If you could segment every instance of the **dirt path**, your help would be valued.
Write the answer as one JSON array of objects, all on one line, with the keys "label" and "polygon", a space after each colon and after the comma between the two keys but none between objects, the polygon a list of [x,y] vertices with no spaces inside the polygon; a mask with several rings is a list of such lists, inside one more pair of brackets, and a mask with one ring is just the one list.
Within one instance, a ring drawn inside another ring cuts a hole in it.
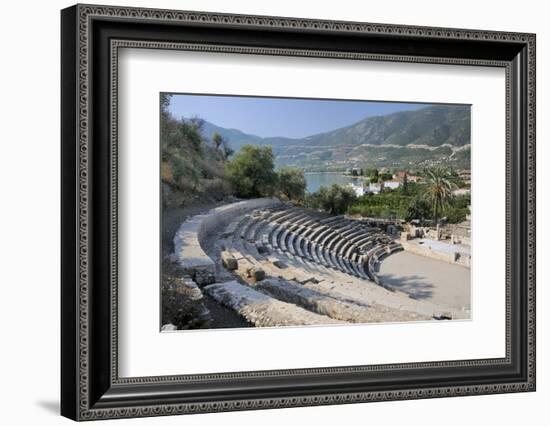
[{"label": "dirt path", "polygon": [[173,238],[177,230],[183,221],[189,217],[203,213],[224,203],[206,203],[204,204],[199,204],[182,207],[172,208],[163,208],[162,213],[161,234],[162,232],[162,251],[165,256],[173,252]]}]

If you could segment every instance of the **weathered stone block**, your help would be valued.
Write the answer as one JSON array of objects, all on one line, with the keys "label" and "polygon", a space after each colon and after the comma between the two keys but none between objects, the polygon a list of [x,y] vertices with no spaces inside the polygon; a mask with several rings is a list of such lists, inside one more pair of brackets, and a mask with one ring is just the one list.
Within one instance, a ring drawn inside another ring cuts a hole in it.
[{"label": "weathered stone block", "polygon": [[280,269],[284,269],[288,266],[282,261],[277,259],[273,260],[270,262],[276,267]]},{"label": "weathered stone block", "polygon": [[234,256],[230,253],[226,251],[222,251],[221,254],[221,258],[222,264],[226,269],[230,270],[234,270],[238,269],[238,263]]},{"label": "weathered stone block", "polygon": [[247,269],[247,276],[254,279],[256,281],[260,281],[264,279],[266,275],[264,270],[261,268],[257,266],[253,266]]},{"label": "weathered stone block", "polygon": [[194,281],[200,286],[203,286],[214,283],[216,281],[215,276],[211,271],[207,270],[196,270],[193,277]]}]

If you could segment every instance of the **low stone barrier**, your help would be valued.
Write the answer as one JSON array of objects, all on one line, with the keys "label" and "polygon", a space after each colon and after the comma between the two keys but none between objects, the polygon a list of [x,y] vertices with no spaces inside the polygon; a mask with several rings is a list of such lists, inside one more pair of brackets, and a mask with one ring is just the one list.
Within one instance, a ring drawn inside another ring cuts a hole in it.
[{"label": "low stone barrier", "polygon": [[462,265],[460,266],[470,267],[470,255],[463,255],[458,252],[444,252],[430,249],[430,248],[408,241],[400,241],[405,251],[408,251],[412,253],[448,263]]},{"label": "low stone barrier", "polygon": [[238,264],[236,259],[235,258],[230,252],[226,251],[222,251],[221,254],[221,260],[224,267],[229,270],[235,270],[238,268]]},{"label": "low stone barrier", "polygon": [[338,320],[314,313],[290,303],[283,302],[258,291],[252,288],[234,281],[214,284],[204,287],[205,291],[218,302],[234,310],[247,320],[258,327],[273,327],[291,325],[295,326],[304,325],[308,325],[339,324],[344,322]]},{"label": "low stone barrier", "polygon": [[367,307],[341,301],[333,298],[309,288],[283,280],[277,279],[267,279],[257,284],[257,288],[264,290],[278,299],[290,303],[299,305],[311,311],[336,319],[354,323],[362,323],[372,321],[373,316]]}]

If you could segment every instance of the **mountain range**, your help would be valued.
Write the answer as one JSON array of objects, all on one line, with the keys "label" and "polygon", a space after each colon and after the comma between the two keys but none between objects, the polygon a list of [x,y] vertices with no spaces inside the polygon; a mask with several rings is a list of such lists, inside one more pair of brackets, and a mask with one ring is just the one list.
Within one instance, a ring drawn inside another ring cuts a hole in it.
[{"label": "mountain range", "polygon": [[236,129],[227,129],[205,121],[203,127],[203,134],[210,139],[214,133],[218,133],[228,140],[231,147],[236,151],[246,144],[271,145],[279,165],[291,165],[310,170],[316,169],[325,170],[370,166],[385,167],[421,167],[435,163],[448,162],[458,167],[469,167],[470,155],[470,106],[435,105],[415,110],[397,112],[380,116],[370,116],[348,126],[302,138],[272,137],[263,137],[245,133]]}]

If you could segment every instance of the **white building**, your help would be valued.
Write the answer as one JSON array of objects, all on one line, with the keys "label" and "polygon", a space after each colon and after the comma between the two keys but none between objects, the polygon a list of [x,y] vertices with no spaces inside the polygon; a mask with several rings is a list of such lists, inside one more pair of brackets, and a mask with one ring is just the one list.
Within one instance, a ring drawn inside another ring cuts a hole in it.
[{"label": "white building", "polygon": [[397,180],[392,180],[390,181],[385,181],[383,184],[384,188],[395,189],[399,188],[401,185],[401,181]]},{"label": "white building", "polygon": [[354,190],[356,196],[359,197],[363,196],[367,191],[365,189],[362,185],[358,185],[351,183],[350,182],[349,187]]},{"label": "white building", "polygon": [[368,192],[370,192],[376,194],[380,193],[382,189],[382,184],[378,183],[369,183]]},{"label": "white building", "polygon": [[471,191],[470,190],[469,188],[460,188],[453,191],[453,195],[457,196],[468,195],[469,195]]}]

